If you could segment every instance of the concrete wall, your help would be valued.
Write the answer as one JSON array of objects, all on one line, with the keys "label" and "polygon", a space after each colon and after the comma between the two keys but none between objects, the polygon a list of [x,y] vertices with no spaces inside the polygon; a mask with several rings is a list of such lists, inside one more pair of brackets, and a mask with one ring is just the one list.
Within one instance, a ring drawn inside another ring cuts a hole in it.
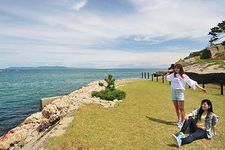
[{"label": "concrete wall", "polygon": [[45,106],[49,104],[53,101],[57,99],[63,97],[61,96],[54,96],[56,97],[52,97],[42,98],[40,101],[40,109],[41,111],[44,107]]}]

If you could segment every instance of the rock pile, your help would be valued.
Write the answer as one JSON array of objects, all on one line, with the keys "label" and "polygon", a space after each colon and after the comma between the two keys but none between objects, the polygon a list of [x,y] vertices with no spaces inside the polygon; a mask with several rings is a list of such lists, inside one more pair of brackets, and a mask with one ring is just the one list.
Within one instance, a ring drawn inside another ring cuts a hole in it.
[{"label": "rock pile", "polygon": [[[13,150],[17,150],[24,146],[26,144],[32,141],[42,134],[50,127],[60,120],[63,117],[68,114],[68,113],[78,109],[81,104],[89,104],[93,103],[95,104],[99,104],[107,108],[108,107],[112,107],[119,101],[117,100],[111,101],[107,101],[99,99],[100,98],[91,97],[91,92],[94,91],[99,91],[104,89],[104,87],[99,86],[99,82],[104,83],[104,81],[95,81],[80,89],[73,92],[68,95],[63,96],[55,100],[49,104],[45,106],[41,112],[38,112],[33,114],[24,120],[20,125],[13,129],[12,129],[7,133],[4,136],[0,137],[0,150],[6,150],[8,149]],[[128,82],[130,82],[125,80],[121,80],[117,82],[117,85],[123,84]]]}]

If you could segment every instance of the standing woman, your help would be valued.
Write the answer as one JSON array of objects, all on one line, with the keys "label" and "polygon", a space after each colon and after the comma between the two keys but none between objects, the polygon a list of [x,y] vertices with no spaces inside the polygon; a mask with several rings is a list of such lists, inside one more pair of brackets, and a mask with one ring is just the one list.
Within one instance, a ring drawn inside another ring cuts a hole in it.
[{"label": "standing woman", "polygon": [[[206,92],[206,90],[200,86],[199,86],[197,82],[189,78],[184,72],[184,70],[181,64],[176,64],[174,70],[169,70],[169,71],[166,75],[168,81],[171,81],[172,97],[173,102],[176,112],[178,120],[177,119],[177,124],[180,129],[183,125],[184,120],[185,116],[184,107],[184,92],[186,84],[188,84],[191,88],[196,89],[196,87],[197,87],[203,91]],[[174,73],[171,73],[172,72]],[[172,74],[169,74],[170,73]]]}]

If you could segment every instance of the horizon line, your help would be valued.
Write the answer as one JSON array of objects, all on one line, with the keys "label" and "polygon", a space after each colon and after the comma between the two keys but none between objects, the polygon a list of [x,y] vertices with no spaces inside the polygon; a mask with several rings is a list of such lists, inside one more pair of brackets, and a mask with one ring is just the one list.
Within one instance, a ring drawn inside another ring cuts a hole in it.
[{"label": "horizon line", "polygon": [[30,69],[28,68],[35,69],[48,68],[52,68],[50,67],[54,68],[55,66],[55,68],[59,67],[57,68],[72,69],[167,69],[167,67],[112,67],[114,68],[106,67],[76,67],[60,66],[55,65],[57,66],[52,65],[54,66],[26,66],[12,67],[14,66],[4,68],[0,68],[1,70],[12,69],[17,69],[15,68],[22,69]]}]

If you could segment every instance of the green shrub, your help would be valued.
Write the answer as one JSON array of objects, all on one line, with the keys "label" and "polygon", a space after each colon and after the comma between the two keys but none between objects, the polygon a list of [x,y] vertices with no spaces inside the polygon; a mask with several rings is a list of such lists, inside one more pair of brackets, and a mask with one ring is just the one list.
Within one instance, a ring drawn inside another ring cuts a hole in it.
[{"label": "green shrub", "polygon": [[225,56],[225,52],[219,52],[220,53],[216,53],[214,56],[214,57],[218,57]]},{"label": "green shrub", "polygon": [[[124,91],[118,90],[115,88],[115,80],[112,75],[108,75],[108,76],[105,80],[107,84],[107,86],[105,86],[105,90],[100,91],[98,92],[99,91],[94,91],[91,93],[92,97],[98,97],[105,100],[111,100],[111,101],[115,99],[116,99],[120,100],[125,98],[126,94]],[[100,84],[98,85],[100,86],[104,86],[104,84],[102,83]]]},{"label": "green shrub", "polygon": [[224,46],[225,46],[225,42],[224,40],[221,44]]},{"label": "green shrub", "polygon": [[200,56],[202,52],[202,50],[200,51],[190,53],[189,57],[193,57]]},{"label": "green shrub", "polygon": [[115,99],[116,99],[120,100],[125,98],[126,94],[124,91],[118,90],[114,89],[116,90],[109,91],[111,90],[104,90],[97,92],[98,91],[93,91],[92,93],[92,97],[98,97],[105,100],[111,100],[111,101]]},{"label": "green shrub", "polygon": [[206,49],[204,49],[201,54],[200,57],[200,59],[208,59],[212,57],[211,52],[210,50]]}]

